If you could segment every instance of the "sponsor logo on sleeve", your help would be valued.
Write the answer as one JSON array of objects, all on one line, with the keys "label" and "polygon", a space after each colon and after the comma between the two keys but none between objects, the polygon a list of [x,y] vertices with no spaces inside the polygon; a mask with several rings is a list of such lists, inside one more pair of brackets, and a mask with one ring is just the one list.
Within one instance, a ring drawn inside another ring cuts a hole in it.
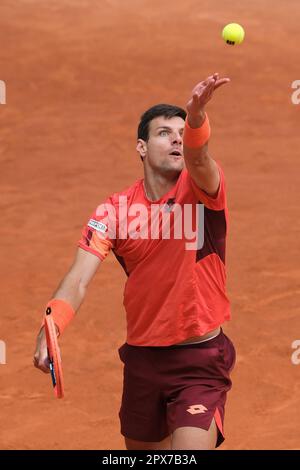
[{"label": "sponsor logo on sleeve", "polygon": [[106,232],[108,227],[105,224],[94,219],[90,219],[88,223],[88,226],[91,228],[95,229],[97,231],[104,233]]}]

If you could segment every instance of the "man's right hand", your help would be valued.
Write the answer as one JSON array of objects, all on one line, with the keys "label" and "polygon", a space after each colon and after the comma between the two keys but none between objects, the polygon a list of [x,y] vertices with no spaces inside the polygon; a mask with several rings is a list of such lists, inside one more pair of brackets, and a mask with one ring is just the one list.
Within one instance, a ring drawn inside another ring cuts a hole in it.
[{"label": "man's right hand", "polygon": [[33,362],[35,367],[39,369],[45,373],[50,373],[50,364],[48,356],[45,329],[43,326],[37,337],[36,349],[34,355]]}]

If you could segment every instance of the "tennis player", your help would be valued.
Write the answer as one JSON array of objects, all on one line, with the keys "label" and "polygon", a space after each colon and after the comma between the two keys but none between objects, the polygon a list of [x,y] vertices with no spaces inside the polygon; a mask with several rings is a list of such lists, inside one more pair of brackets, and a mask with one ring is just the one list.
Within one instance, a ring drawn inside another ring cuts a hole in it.
[{"label": "tennis player", "polygon": [[[231,81],[216,73],[196,85],[186,106],[186,110],[173,105],[161,104],[153,106],[142,115],[138,128],[137,149],[143,164],[144,176],[126,189],[110,196],[96,208],[83,228],[74,262],[47,306],[51,307],[57,329],[60,336],[83,302],[89,284],[102,261],[112,251],[127,275],[124,293],[124,303],[127,319],[127,341],[118,349],[124,372],[122,401],[119,414],[122,432],[127,449],[182,449],[187,450],[214,449],[224,441],[224,413],[227,393],[231,387],[230,373],[235,363],[235,348],[220,326],[230,318],[230,305],[226,295],[225,250],[228,221],[224,175],[220,166],[208,152],[210,126],[206,108],[218,88]],[[40,329],[33,364],[45,372],[49,371],[45,341],[44,327]]]}]

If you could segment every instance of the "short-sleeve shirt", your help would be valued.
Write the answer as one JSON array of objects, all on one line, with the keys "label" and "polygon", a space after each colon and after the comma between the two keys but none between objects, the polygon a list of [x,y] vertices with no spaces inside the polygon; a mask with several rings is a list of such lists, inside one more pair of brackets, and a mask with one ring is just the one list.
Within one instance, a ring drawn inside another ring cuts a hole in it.
[{"label": "short-sleeve shirt", "polygon": [[225,249],[228,220],[224,174],[219,164],[220,182],[216,197],[211,197],[198,187],[186,169],[183,169],[175,185],[156,202],[149,200],[145,192],[143,179],[139,179],[130,187],[120,192],[113,194],[97,207],[84,227],[78,246],[104,260],[111,250],[123,268],[127,276],[123,300],[127,318],[127,344],[141,346],[165,346],[181,342],[188,338],[203,335],[219,326],[230,317],[230,305],[226,293]]}]

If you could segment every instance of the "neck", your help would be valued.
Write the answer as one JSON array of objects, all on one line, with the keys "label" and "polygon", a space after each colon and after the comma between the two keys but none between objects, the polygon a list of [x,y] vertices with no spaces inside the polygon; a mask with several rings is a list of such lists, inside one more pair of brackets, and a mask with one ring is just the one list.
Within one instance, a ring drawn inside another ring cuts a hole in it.
[{"label": "neck", "polygon": [[176,183],[180,175],[180,172],[174,172],[165,175],[163,174],[146,171],[145,168],[144,175],[144,183],[146,194],[149,199],[153,201],[159,200],[162,196],[171,190],[171,189]]}]

